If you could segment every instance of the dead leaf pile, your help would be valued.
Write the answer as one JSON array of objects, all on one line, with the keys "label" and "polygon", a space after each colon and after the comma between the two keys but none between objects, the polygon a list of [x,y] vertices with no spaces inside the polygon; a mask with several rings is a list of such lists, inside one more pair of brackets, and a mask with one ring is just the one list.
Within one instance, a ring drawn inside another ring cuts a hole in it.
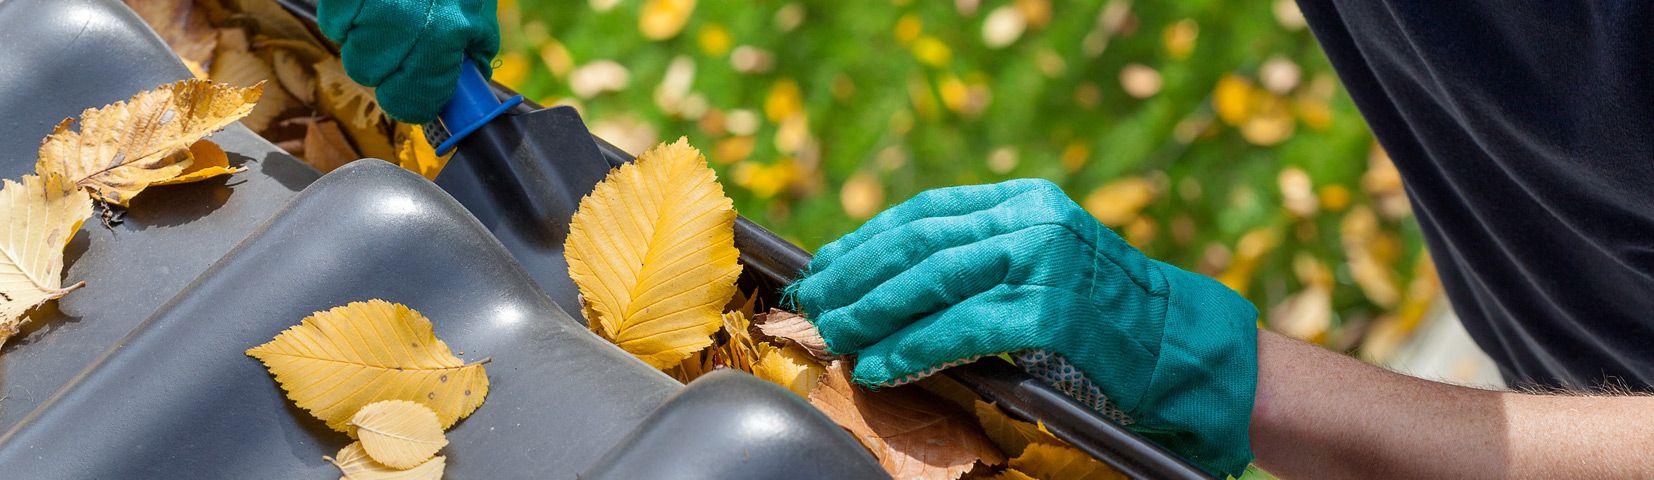
[{"label": "dead leaf pile", "polygon": [[78,131],[73,129],[77,119],[65,119],[42,141],[34,175],[26,175],[19,181],[5,180],[0,190],[0,346],[28,322],[27,312],[83,286],[84,281],[63,287],[64,250],[93,210],[94,201],[124,206],[148,187],[195,182],[240,171],[230,166],[225,152],[205,137],[250,113],[260,98],[261,84],[242,89],[201,80],[185,80],[140,93],[127,100],[81,112]]},{"label": "dead leaf pile", "polygon": [[378,105],[373,90],[355,83],[344,72],[336,46],[275,3],[268,0],[125,0],[172,48],[197,77],[243,87],[267,81],[272,87],[243,123],[269,141],[324,173],[361,158],[380,158],[434,180],[448,158],[437,156],[418,125],[404,124],[390,119]]},{"label": "dead leaf pile", "polygon": [[708,372],[725,368],[743,371],[779,385],[808,400],[860,441],[895,478],[950,479],[1002,475],[1017,478],[1110,478],[1119,474],[1033,425],[1010,418],[961,387],[968,399],[945,398],[916,385],[885,389],[875,393],[853,385],[843,361],[831,358],[821,334],[801,315],[776,309],[758,315],[758,292],[740,292],[734,283],[741,270],[733,243],[734,210],[700,152],[682,140],[654,147],[632,164],[614,169],[582,202],[572,222],[564,251],[591,329],[633,355],[686,383]]},{"label": "dead leaf pile", "polygon": [[316,313],[276,336],[271,342],[249,349],[246,353],[264,363],[292,401],[334,429],[358,439],[327,460],[338,466],[346,479],[393,478],[440,479],[446,457],[434,455],[449,443],[442,432],[480,407],[488,393],[489,383],[482,361],[468,365],[455,356],[444,342],[436,338],[430,321],[407,306],[371,299]]}]

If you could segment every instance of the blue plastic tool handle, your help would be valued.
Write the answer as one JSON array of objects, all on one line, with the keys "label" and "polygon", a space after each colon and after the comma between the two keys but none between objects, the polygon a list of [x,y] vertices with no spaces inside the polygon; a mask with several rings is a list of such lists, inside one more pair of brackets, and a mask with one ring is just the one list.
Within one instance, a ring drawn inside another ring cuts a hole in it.
[{"label": "blue plastic tool handle", "polygon": [[439,114],[443,126],[448,132],[448,137],[436,147],[436,154],[444,155],[453,149],[463,138],[523,101],[523,97],[518,95],[501,102],[490,88],[487,80],[470,58],[466,57],[462,62],[462,68],[453,97],[442,109]]}]

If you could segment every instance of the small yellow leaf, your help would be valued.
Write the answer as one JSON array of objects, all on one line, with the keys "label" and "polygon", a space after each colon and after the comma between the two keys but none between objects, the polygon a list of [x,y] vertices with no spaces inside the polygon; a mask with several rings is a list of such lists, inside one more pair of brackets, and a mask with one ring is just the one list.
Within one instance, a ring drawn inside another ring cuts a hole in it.
[{"label": "small yellow leaf", "polygon": [[408,400],[423,404],[435,411],[445,429],[480,407],[488,391],[488,379],[481,363],[465,364],[452,354],[448,346],[434,336],[430,321],[409,307],[380,300],[353,303],[313,315],[275,337],[271,342],[250,349],[245,353],[262,361],[294,402],[337,431],[346,432],[352,415],[369,403],[384,400]]},{"label": "small yellow leaf", "polygon": [[773,122],[779,122],[803,111],[804,107],[800,88],[796,81],[789,78],[783,78],[772,85],[764,103],[764,110],[767,118]]},{"label": "small yellow leaf", "polygon": [[1084,208],[1102,223],[1111,227],[1119,227],[1125,225],[1138,216],[1142,209],[1157,197],[1154,185],[1145,178],[1132,176],[1114,180],[1092,191],[1083,201]]},{"label": "small yellow leaf", "polygon": [[186,152],[191,158],[190,166],[176,177],[150,184],[154,186],[179,184],[196,182],[219,176],[237,173],[245,170],[245,168],[229,167],[227,154],[215,143],[206,139],[195,142]]},{"label": "small yellow leaf", "polygon": [[841,187],[840,196],[841,206],[849,217],[860,220],[870,218],[884,206],[885,198],[885,192],[883,186],[875,175],[865,172],[858,172],[850,177]]},{"label": "small yellow leaf", "polygon": [[396,128],[397,134],[397,158],[399,165],[405,169],[418,173],[428,179],[434,181],[449,157],[437,155],[433,147],[428,141],[421,126],[410,124],[398,124]]},{"label": "small yellow leaf", "polygon": [[92,203],[88,195],[57,175],[41,176],[25,175],[19,183],[6,178],[0,188],[0,345],[28,321],[22,315],[30,309],[66,294],[83,284],[62,287],[63,250],[86,218],[92,214]]},{"label": "small yellow leaf", "polygon": [[1233,74],[1226,74],[1217,83],[1212,98],[1213,105],[1220,120],[1229,125],[1239,127],[1252,115],[1252,104],[1256,88],[1250,80]]},{"label": "small yellow leaf", "polygon": [[583,199],[572,220],[565,247],[569,271],[590,311],[587,321],[598,334],[655,367],[665,369],[711,344],[711,335],[720,328],[722,307],[735,294],[735,281],[741,270],[733,240],[733,224],[736,214],[704,157],[683,139],[658,146],[641,155],[636,162],[616,168]]},{"label": "small yellow leaf", "polygon": [[1062,445],[1062,442],[1041,429],[1037,424],[1012,419],[994,405],[977,399],[974,406],[975,413],[986,435],[990,439],[1008,455],[1021,455],[1029,444],[1038,443]]},{"label": "small yellow leaf", "polygon": [[201,138],[247,115],[261,96],[262,85],[240,88],[198,80],[185,80],[140,93],[127,100],[81,113],[79,132],[69,130],[73,118],[62,121],[41,144],[36,173],[61,175],[77,186],[88,190],[97,199],[123,206],[150,184],[176,177],[190,166],[189,156],[180,154]]},{"label": "small yellow leaf", "polygon": [[389,400],[367,404],[352,417],[351,423],[362,446],[373,460],[393,468],[406,469],[415,467],[427,461],[439,450],[448,444],[434,411],[422,404],[403,400]]},{"label": "small yellow leaf", "polygon": [[645,38],[652,40],[662,40],[674,37],[683,29],[695,7],[695,0],[647,0],[642,7],[639,18],[638,28]]},{"label": "small yellow leaf", "polygon": [[1107,479],[1125,479],[1126,477],[1113,469],[1080,451],[1071,447],[1036,443],[1029,444],[1022,454],[1010,460],[1008,466],[1034,478],[1049,479],[1100,480]]},{"label": "small yellow leaf", "polygon": [[723,330],[728,337],[723,347],[723,353],[729,364],[727,366],[750,371],[754,363],[758,361],[759,357],[758,349],[750,332],[751,322],[746,314],[740,311],[723,313]]},{"label": "small yellow leaf", "polygon": [[[209,70],[209,78],[214,81],[237,87],[249,87],[269,81],[274,75],[270,65],[257,55],[244,50],[221,48],[216,54]],[[253,109],[242,121],[244,125],[256,132],[263,132],[285,110],[292,106],[293,100],[280,87],[265,91]]]},{"label": "small yellow leaf", "polygon": [[835,361],[828,368],[819,385],[808,397],[811,403],[868,447],[883,468],[895,478],[955,479],[970,471],[978,461],[988,465],[1004,463],[1004,457],[984,435],[969,415],[924,390],[912,385],[883,389],[874,394],[851,384],[849,369],[840,361]]},{"label": "small yellow leaf", "polygon": [[758,359],[751,367],[753,374],[759,378],[785,387],[802,397],[808,398],[817,385],[825,370],[823,366],[802,349],[794,345],[790,345],[780,348],[766,342],[759,342],[757,346]]},{"label": "small yellow leaf", "polygon": [[318,108],[325,114],[338,120],[362,157],[384,159],[391,159],[397,156],[391,140],[391,122],[377,102],[373,89],[359,85],[349,78],[338,59],[327,59],[314,64],[318,89]]},{"label": "small yellow leaf", "polygon": [[323,457],[340,469],[342,476],[340,480],[437,480],[441,478],[445,467],[445,457],[437,456],[410,469],[398,470],[374,461],[366,452],[361,442],[354,442],[340,450],[335,457]]}]

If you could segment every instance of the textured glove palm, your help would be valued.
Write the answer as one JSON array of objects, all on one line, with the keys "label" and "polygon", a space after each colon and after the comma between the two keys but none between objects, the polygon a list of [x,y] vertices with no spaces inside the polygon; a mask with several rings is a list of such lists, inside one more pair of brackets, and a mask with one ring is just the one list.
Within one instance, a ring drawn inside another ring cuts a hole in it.
[{"label": "textured glove palm", "polygon": [[323,33],[341,45],[341,58],[349,77],[362,85],[374,87],[381,107],[395,119],[415,123],[425,123],[433,120],[440,109],[453,95],[463,59],[474,61],[486,75],[491,71],[489,64],[500,47],[495,0],[320,0],[318,7],[318,22]]},{"label": "textured glove palm", "polygon": [[1057,186],[1042,180],[1017,180],[996,184],[930,190],[875,217],[856,231],[820,249],[806,277],[791,286],[788,294],[816,325],[833,353],[857,355],[853,378],[866,386],[888,386],[910,382],[944,368],[988,355],[1010,353],[1025,370],[1216,473],[1239,475],[1251,458],[1247,433],[1256,378],[1256,311],[1246,300],[1216,281],[1147,258],[1072,202]]}]

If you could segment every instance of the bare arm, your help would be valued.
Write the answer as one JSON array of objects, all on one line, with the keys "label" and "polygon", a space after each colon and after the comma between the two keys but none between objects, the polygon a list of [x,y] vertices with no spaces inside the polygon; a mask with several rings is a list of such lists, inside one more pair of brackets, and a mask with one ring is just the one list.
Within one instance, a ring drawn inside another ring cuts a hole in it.
[{"label": "bare arm", "polygon": [[1282,478],[1518,478],[1547,477],[1594,478],[1654,478],[1654,397],[1537,395],[1479,390],[1433,382],[1397,374],[1268,331],[1259,331],[1259,380],[1250,431],[1258,465]]}]

